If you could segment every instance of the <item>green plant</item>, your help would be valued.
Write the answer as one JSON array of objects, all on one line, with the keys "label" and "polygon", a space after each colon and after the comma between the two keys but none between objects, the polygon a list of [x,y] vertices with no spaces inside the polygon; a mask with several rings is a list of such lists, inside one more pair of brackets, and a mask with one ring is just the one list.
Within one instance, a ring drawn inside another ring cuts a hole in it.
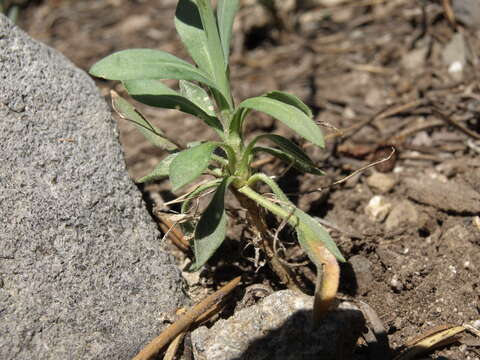
[{"label": "green plant", "polygon": [[12,22],[16,22],[18,18],[18,14],[20,9],[18,4],[13,3],[13,4],[7,0],[0,0],[0,13],[2,13],[9,18]]},{"label": "green plant", "polygon": [[[185,148],[168,138],[145,118],[129,103],[113,93],[113,104],[116,111],[123,117],[133,122],[151,143],[170,152],[149,175],[138,181],[143,182],[169,177],[174,192],[191,183],[203,174],[213,175],[214,179],[201,184],[192,191],[183,196],[182,213],[188,213],[192,200],[210,190],[215,189],[213,197],[195,226],[189,222],[182,224],[186,234],[192,234],[192,243],[195,259],[190,269],[194,272],[204,265],[225,239],[227,223],[224,201],[226,191],[230,190],[247,210],[249,220],[261,235],[262,241],[261,245],[272,268],[288,286],[294,287],[289,269],[276,257],[272,238],[265,223],[262,207],[295,228],[301,246],[318,268],[318,278],[316,292],[315,317],[320,318],[330,305],[338,289],[339,269],[337,260],[345,260],[326,230],[315,220],[292,203],[273,179],[262,173],[257,173],[250,167],[256,154],[265,152],[282,159],[301,171],[322,175],[321,171],[301,148],[287,138],[273,134],[263,134],[246,143],[244,129],[247,116],[254,110],[266,113],[280,121],[317,146],[324,147],[323,134],[314,121],[311,110],[296,96],[281,91],[273,91],[258,97],[246,99],[236,105],[231,94],[228,62],[234,17],[239,5],[239,0],[219,0],[216,13],[209,0],[180,0],[176,10],[175,27],[197,67],[162,50],[134,49],[117,52],[94,64],[90,70],[91,75],[112,80],[121,80],[128,93],[136,100],[155,107],[175,109],[197,117],[203,121],[217,133],[219,140],[194,143]],[[268,185],[275,196],[268,197],[255,191],[255,185],[260,182]],[[179,79],[179,92],[162,83],[161,79]],[[270,142],[277,147],[258,145],[261,140]]]}]

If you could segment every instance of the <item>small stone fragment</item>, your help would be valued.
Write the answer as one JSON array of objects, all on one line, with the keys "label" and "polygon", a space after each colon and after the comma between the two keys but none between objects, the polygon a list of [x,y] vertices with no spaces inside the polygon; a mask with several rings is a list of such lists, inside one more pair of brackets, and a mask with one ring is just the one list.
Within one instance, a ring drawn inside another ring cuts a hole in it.
[{"label": "small stone fragment", "polygon": [[480,28],[480,1],[476,0],[453,0],[452,4],[453,10],[455,14],[456,19],[457,19],[466,25],[475,28]]},{"label": "small stone fragment", "polygon": [[415,49],[411,51],[404,56],[401,61],[401,65],[406,69],[411,70],[416,70],[420,69],[424,67],[425,61],[428,53],[428,49],[427,47],[423,47],[421,48]]},{"label": "small stone fragment", "polygon": [[412,226],[416,224],[418,220],[418,213],[415,207],[410,201],[404,200],[395,205],[390,213],[387,218],[385,223],[385,227],[388,232],[396,230],[404,226]]},{"label": "small stone fragment", "polygon": [[367,182],[368,186],[375,190],[376,190],[383,194],[388,192],[394,188],[396,182],[394,177],[388,174],[380,173],[376,172],[367,178]]},{"label": "small stone fragment", "polygon": [[371,287],[374,280],[371,270],[372,264],[368,259],[361,255],[354,255],[348,261],[352,267],[355,276],[355,280],[357,287],[357,293],[361,295],[367,294]]},{"label": "small stone fragment", "polygon": [[469,213],[476,214],[480,213],[480,194],[469,186],[452,180],[445,182],[424,176],[420,179],[409,178],[404,181],[407,189],[407,196],[417,202],[431,206],[446,211],[451,211],[457,213]]},{"label": "small stone fragment", "polygon": [[465,66],[467,62],[468,54],[468,50],[464,36],[462,33],[456,33],[451,40],[446,46],[443,51],[442,56],[444,64],[448,66],[448,71],[454,78],[459,80],[463,78],[463,71]]},{"label": "small stone fragment", "polygon": [[392,205],[391,203],[387,201],[385,197],[380,195],[376,195],[371,198],[368,204],[365,208],[365,213],[369,218],[371,220],[375,222],[383,222],[389,213],[391,209]]},{"label": "small stone fragment", "polygon": [[404,287],[401,281],[399,281],[398,276],[395,274],[392,278],[390,282],[390,284],[392,288],[395,292],[401,292],[404,288]]}]

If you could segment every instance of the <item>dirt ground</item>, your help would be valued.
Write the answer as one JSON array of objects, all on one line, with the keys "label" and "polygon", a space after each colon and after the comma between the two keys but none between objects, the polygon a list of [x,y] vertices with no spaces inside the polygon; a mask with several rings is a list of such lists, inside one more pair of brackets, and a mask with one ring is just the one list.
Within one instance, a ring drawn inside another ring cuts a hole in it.
[{"label": "dirt ground", "polygon": [[[291,1],[282,1],[276,12],[268,11],[254,1],[246,1],[237,19],[231,69],[236,100],[278,89],[296,94],[314,110],[317,121],[329,137],[326,150],[315,149],[295,138],[329,175],[321,178],[288,171],[280,180],[281,185],[304,210],[323,219],[349,262],[342,267],[341,296],[364,301],[377,313],[388,335],[391,348],[398,349],[408,340],[440,325],[458,325],[480,319],[480,89],[478,85],[480,44],[480,14],[453,9],[445,8],[443,1],[388,0],[363,0],[359,1],[330,1],[331,6],[293,7]],[[175,0],[48,0],[35,2],[21,11],[18,24],[33,37],[57,49],[85,71],[95,62],[116,50],[137,47],[162,49],[187,58],[173,27]],[[214,138],[214,134],[198,121],[172,110],[168,111],[139,106],[142,112],[170,136],[184,143]],[[129,172],[134,179],[146,175],[165,154],[153,148],[127,122],[119,122]],[[247,283],[261,282],[280,289],[267,270],[256,271],[251,262],[218,255],[201,275],[206,286],[226,279],[231,272],[243,272]],[[463,333],[456,341],[424,355],[424,359],[480,359],[480,338]],[[258,115],[249,122],[249,133],[274,132],[292,136],[288,129],[269,118]],[[239,253],[238,239],[245,235],[245,225],[241,222],[234,226],[221,254]],[[271,175],[283,174],[285,166],[277,162],[269,162],[262,169]],[[393,148],[395,152],[388,161],[358,173],[354,171],[391,154]],[[168,196],[168,182],[153,188],[153,197]],[[117,83],[97,81],[105,97],[112,87],[122,91]],[[298,248],[287,245],[287,260],[299,259]],[[297,272],[308,280],[312,270],[307,266]],[[359,344],[356,353],[366,353],[366,344]],[[351,174],[349,178],[339,184],[333,183]]]}]

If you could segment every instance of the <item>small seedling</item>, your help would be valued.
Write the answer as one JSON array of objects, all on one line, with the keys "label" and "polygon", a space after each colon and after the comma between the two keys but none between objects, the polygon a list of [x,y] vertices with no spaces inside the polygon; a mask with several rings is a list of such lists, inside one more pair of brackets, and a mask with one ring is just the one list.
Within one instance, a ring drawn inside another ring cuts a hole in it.
[{"label": "small seedling", "polygon": [[[324,174],[300,147],[285,137],[273,134],[262,134],[246,142],[244,130],[248,115],[253,111],[263,112],[282,122],[304,138],[319,147],[324,148],[324,136],[314,121],[311,110],[296,96],[280,91],[274,91],[235,103],[231,93],[228,62],[234,17],[239,5],[239,0],[219,0],[215,13],[209,0],[179,0],[174,25],[196,66],[164,51],[145,49],[124,50],[110,55],[93,65],[89,72],[94,76],[122,82],[127,91],[134,99],[147,105],[178,110],[197,117],[214,130],[218,136],[218,141],[197,142],[184,149],[144,118],[130,103],[113,93],[113,106],[121,116],[133,122],[151,143],[171,153],[149,174],[138,181],[145,182],[169,177],[174,192],[178,191],[204,174],[213,175],[213,180],[204,182],[183,196],[182,213],[187,214],[190,210],[192,200],[214,189],[214,195],[196,224],[186,223],[182,225],[187,235],[191,233],[194,258],[190,270],[195,271],[204,265],[224,241],[227,228],[227,218],[224,201],[227,190],[232,192],[247,211],[249,220],[258,231],[262,240],[260,245],[270,265],[287,286],[293,286],[290,270],[276,257],[272,238],[265,222],[262,207],[295,228],[300,245],[317,267],[318,277],[315,295],[314,317],[317,321],[328,309],[336,294],[339,280],[339,268],[337,260],[344,261],[343,256],[325,229],[315,220],[292,203],[272,178],[261,172],[255,172],[251,165],[257,154],[264,152],[279,158],[301,171],[320,175]],[[272,190],[274,197],[262,195],[255,190],[256,183],[264,183]],[[174,90],[159,80],[179,79],[179,90]],[[260,141],[270,142],[274,147],[259,145]]]}]

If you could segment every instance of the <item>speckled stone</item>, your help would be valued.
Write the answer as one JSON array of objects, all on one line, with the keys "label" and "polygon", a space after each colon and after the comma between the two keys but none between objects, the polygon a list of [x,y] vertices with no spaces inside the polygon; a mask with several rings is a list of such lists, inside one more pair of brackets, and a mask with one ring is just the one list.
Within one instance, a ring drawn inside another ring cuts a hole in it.
[{"label": "speckled stone", "polygon": [[62,55],[30,38],[0,14],[0,290],[0,360],[72,359],[129,359],[161,330],[163,314],[172,312],[185,301],[180,274],[168,255],[160,249],[160,237],[156,227],[145,207],[139,191],[128,177],[111,112],[90,77],[73,65]]}]

